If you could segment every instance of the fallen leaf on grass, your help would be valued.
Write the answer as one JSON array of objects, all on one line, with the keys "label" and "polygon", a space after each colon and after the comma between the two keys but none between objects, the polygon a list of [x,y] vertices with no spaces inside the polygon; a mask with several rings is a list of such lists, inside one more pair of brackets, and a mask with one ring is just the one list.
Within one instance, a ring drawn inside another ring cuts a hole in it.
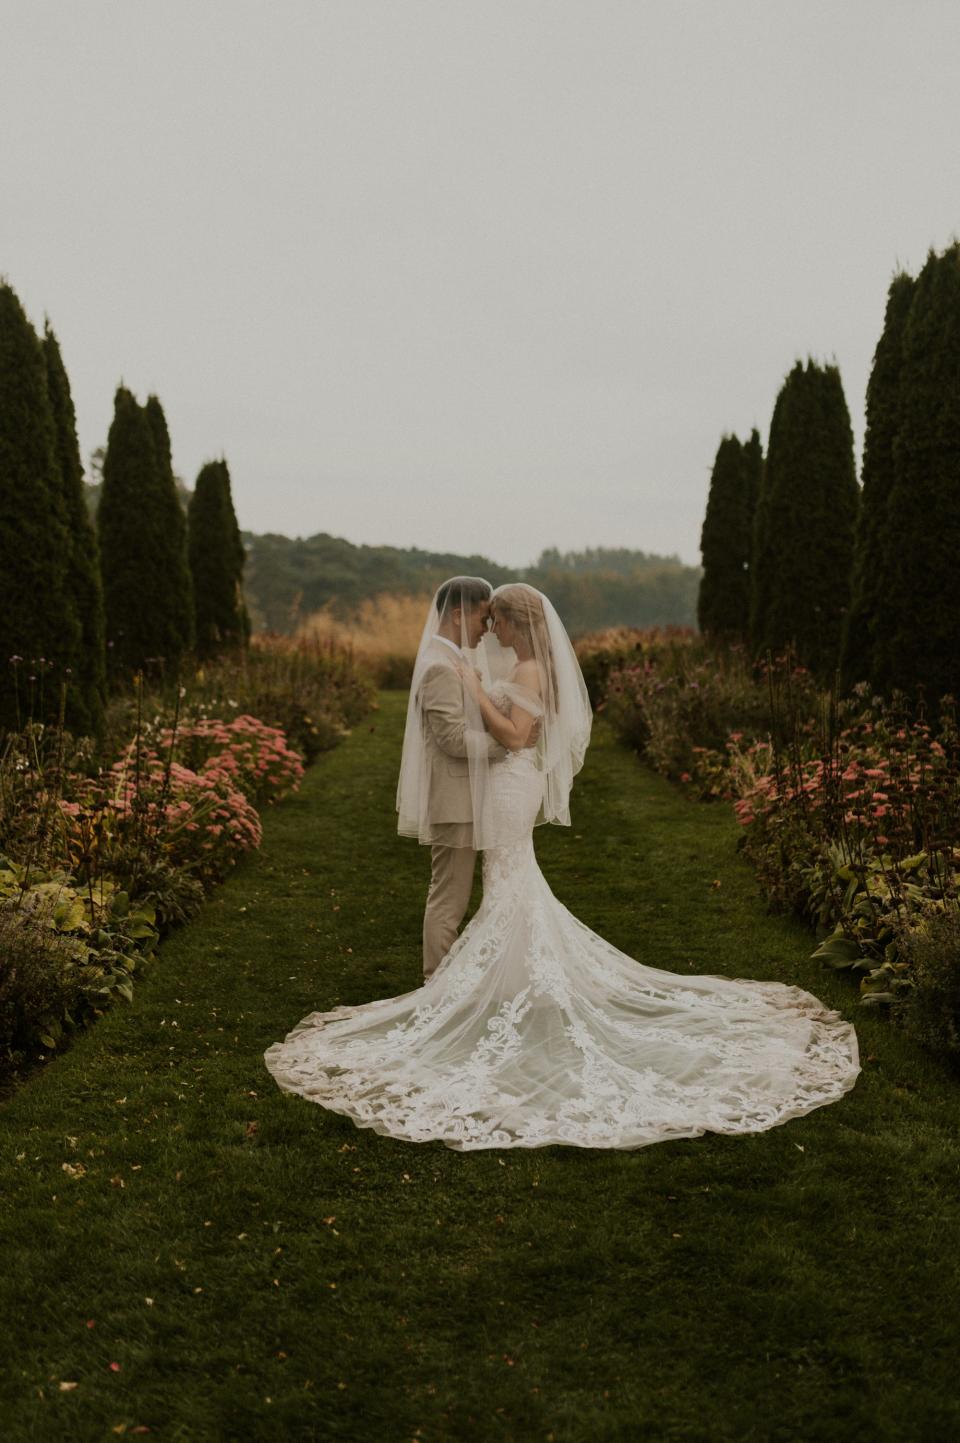
[{"label": "fallen leaf on grass", "polygon": [[59,1390],[64,1392],[74,1390],[79,1384],[75,1381],[61,1381],[59,1385]]},{"label": "fallen leaf on grass", "polygon": [[111,1177],[110,1182],[112,1186],[122,1188],[126,1187],[123,1177],[118,1174]]},{"label": "fallen leaf on grass", "polygon": [[62,1169],[67,1175],[73,1178],[81,1177],[85,1175],[86,1169],[83,1163],[72,1164],[68,1162],[62,1162]]},{"label": "fallen leaf on grass", "polygon": [[245,1126],[245,1137],[252,1137],[256,1135],[258,1131],[258,1125],[257,1121],[248,1121]]}]

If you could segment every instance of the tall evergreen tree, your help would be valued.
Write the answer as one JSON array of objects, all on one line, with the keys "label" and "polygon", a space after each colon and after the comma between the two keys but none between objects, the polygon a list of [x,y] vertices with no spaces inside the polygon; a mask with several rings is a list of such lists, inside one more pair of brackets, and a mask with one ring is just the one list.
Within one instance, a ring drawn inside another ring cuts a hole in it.
[{"label": "tall evergreen tree", "polygon": [[105,687],[104,614],[97,541],[87,506],[71,390],[56,336],[47,320],[42,344],[46,368],[47,389],[55,426],[60,490],[67,529],[67,566],[66,583],[79,622],[80,638],[73,685],[68,692],[68,721],[77,731],[97,732],[102,724]]},{"label": "tall evergreen tree", "polygon": [[[754,550],[756,530],[756,521],[763,480],[765,462],[761,439],[758,430],[753,427],[749,440],[743,444],[743,458],[747,508],[749,519],[749,549],[748,553],[749,565],[748,571],[752,573],[754,562]],[[745,626],[744,635],[748,633],[748,620]]]},{"label": "tall evergreen tree", "polygon": [[903,331],[902,366],[893,454],[893,479],[887,502],[886,527],[891,542],[889,558],[885,558],[883,604],[876,625],[885,660],[883,682],[910,691],[922,683],[930,699],[960,690],[960,372],[960,242],[953,242],[941,256],[931,250],[919,275]]},{"label": "tall evergreen tree", "polygon": [[903,332],[916,285],[914,279],[902,271],[894,277],[889,287],[883,329],[876,348],[866,394],[866,425],[863,456],[861,501],[855,547],[851,603],[843,638],[842,674],[845,686],[868,678],[883,689],[888,679],[885,639],[891,628],[891,618],[886,605],[886,592],[895,541],[887,523],[887,507],[894,476],[894,442],[897,430],[900,388],[903,371]]},{"label": "tall evergreen tree", "polygon": [[232,501],[229,472],[226,461],[207,462],[199,472],[188,510],[188,552],[193,584],[196,644],[198,656],[211,656],[226,647],[246,644],[250,629],[242,592],[242,577],[245,553]]},{"label": "tall evergreen tree", "polygon": [[169,500],[173,482],[157,459],[153,427],[145,409],[122,383],[115,394],[115,410],[104,459],[101,497],[97,514],[108,643],[108,660],[115,674],[125,674],[141,666],[174,674],[188,643],[190,618],[184,619],[184,586],[181,562],[186,558],[182,515],[172,515]]},{"label": "tall evergreen tree", "polygon": [[165,603],[170,618],[171,646],[178,641],[177,654],[192,649],[194,642],[194,610],[191,575],[187,554],[187,519],[173,472],[170,436],[162,406],[157,396],[150,394],[144,408],[152,431],[159,476],[159,488],[157,498],[168,567]]},{"label": "tall evergreen tree", "polygon": [[751,617],[755,649],[778,651],[792,641],[800,662],[825,677],[838,665],[841,630],[849,599],[850,576],[858,502],[851,427],[838,368],[808,361],[805,368],[799,360],[785,380],[773,411],[761,503],[763,513]]},{"label": "tall evergreen tree", "polygon": [[[59,684],[77,664],[81,627],[72,605],[67,584],[68,534],[62,508],[55,425],[49,399],[43,348],[11,285],[0,280],[0,666],[5,681],[0,688],[0,725],[16,725],[18,689],[22,703],[34,691],[33,716],[52,720],[59,706]],[[11,685],[11,665],[19,667],[17,688]],[[43,706],[39,702],[41,666],[43,670]]]},{"label": "tall evergreen tree", "polygon": [[97,515],[109,665],[112,675],[123,676],[143,665],[146,658],[162,655],[163,640],[152,598],[158,571],[152,533],[156,518],[153,498],[156,487],[156,464],[152,430],[134,395],[121,384],[115,393],[114,412],[103,463],[103,478]]},{"label": "tall evergreen tree", "polygon": [[734,434],[721,438],[714,462],[701,537],[703,571],[698,600],[698,624],[702,632],[718,638],[744,638],[748,631],[750,591],[749,567],[753,518],[743,445]]},{"label": "tall evergreen tree", "polygon": [[770,449],[782,449],[780,438],[790,430],[791,420],[787,413],[793,411],[795,400],[792,388],[785,382],[777,395],[770,427],[767,458],[760,469],[752,532],[750,585],[749,628],[751,647],[755,655],[760,653],[766,643],[766,619],[770,610],[776,579],[777,559],[770,525],[771,507],[771,478],[769,468]]}]

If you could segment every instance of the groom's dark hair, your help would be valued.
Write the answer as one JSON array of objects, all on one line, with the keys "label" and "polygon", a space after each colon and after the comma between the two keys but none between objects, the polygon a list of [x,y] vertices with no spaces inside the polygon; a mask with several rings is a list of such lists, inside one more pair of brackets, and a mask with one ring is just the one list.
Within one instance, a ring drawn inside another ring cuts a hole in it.
[{"label": "groom's dark hair", "polygon": [[464,607],[464,604],[475,605],[489,600],[492,594],[492,586],[487,582],[478,578],[453,578],[440,585],[435,598],[438,612],[441,620],[447,612]]}]

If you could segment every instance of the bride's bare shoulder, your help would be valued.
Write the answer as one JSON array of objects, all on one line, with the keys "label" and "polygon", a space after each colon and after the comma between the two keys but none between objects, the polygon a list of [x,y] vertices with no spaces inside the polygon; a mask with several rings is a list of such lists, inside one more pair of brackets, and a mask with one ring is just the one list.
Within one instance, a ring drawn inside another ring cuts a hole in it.
[{"label": "bride's bare shoulder", "polygon": [[528,689],[538,695],[542,695],[542,688],[540,671],[536,661],[532,658],[518,663],[511,676],[511,681]]}]

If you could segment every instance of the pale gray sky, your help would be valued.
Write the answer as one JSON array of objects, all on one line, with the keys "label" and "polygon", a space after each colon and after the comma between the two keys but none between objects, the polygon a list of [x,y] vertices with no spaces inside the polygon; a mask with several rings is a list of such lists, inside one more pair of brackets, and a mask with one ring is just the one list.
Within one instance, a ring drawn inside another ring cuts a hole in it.
[{"label": "pale gray sky", "polygon": [[696,560],[710,464],[723,431],[766,433],[776,392],[797,356],[838,361],[860,453],[864,392],[890,278],[899,262],[914,271],[960,229],[960,7],[951,0],[292,0],[0,0],[0,265],[39,330],[49,313],[71,378],[84,457],[106,438],[116,383],[161,396],[172,432],[175,467],[190,485],[205,458],[226,454],[241,527],[487,554],[508,565],[530,562],[543,546],[625,545]]}]

